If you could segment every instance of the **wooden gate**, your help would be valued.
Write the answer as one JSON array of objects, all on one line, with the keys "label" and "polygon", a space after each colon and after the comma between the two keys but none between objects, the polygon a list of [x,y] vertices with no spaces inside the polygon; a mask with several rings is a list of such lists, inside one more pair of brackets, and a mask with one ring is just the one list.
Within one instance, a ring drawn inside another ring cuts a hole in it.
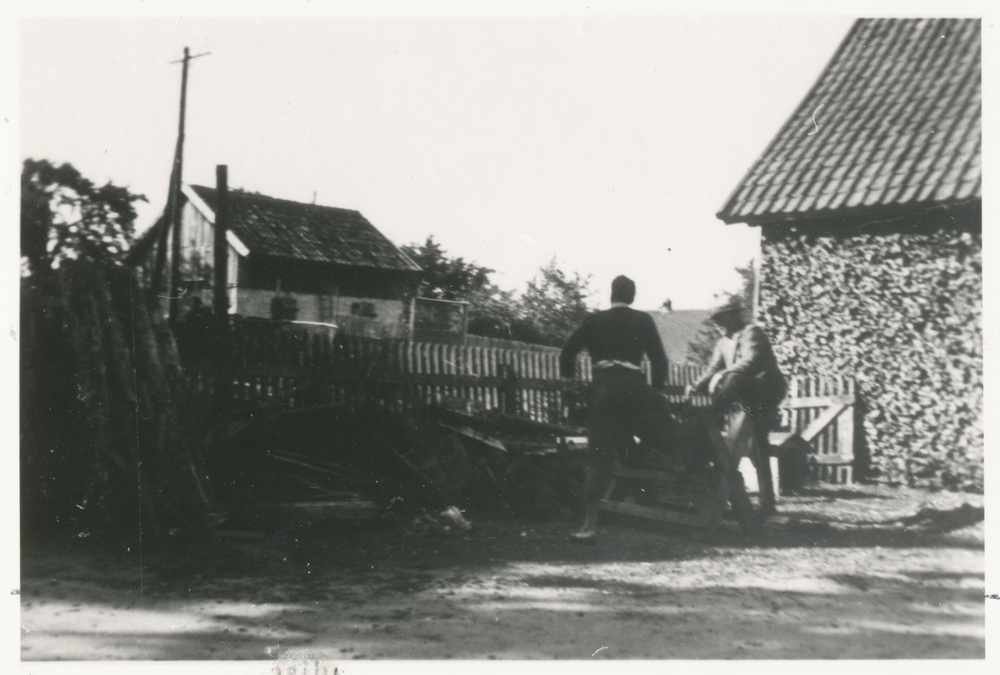
[{"label": "wooden gate", "polygon": [[855,397],[855,387],[852,379],[838,376],[790,378],[788,395],[781,406],[782,422],[780,430],[771,434],[772,445],[788,448],[795,444],[804,442],[810,446],[807,459],[813,478],[826,482],[847,484],[853,482]]}]

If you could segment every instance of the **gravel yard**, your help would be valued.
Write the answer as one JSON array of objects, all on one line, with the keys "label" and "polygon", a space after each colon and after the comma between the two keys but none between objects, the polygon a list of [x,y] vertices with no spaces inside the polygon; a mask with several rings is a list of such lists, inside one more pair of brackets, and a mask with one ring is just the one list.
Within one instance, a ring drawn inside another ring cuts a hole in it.
[{"label": "gravel yard", "polygon": [[978,495],[869,486],[822,486],[785,498],[759,537],[747,537],[731,520],[700,541],[658,524],[609,515],[602,520],[602,537],[591,546],[568,542],[569,521],[530,522],[468,515],[474,527],[463,535],[414,529],[411,516],[365,523],[326,524],[297,520],[261,539],[240,540],[209,552],[180,541],[172,551],[141,551],[82,538],[22,546],[21,651],[22,660],[225,660],[328,659],[332,661],[422,659],[981,659],[985,657],[983,497]]}]

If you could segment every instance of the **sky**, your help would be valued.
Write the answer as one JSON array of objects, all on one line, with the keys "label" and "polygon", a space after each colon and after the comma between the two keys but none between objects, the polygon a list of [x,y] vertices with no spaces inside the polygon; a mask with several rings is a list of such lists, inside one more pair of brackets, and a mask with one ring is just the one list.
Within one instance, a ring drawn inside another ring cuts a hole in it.
[{"label": "sky", "polygon": [[[163,211],[177,129],[181,58],[185,45],[195,54],[212,52],[190,64],[185,180],[213,186],[216,164],[228,164],[230,185],[279,197],[359,210],[396,244],[419,243],[432,234],[448,253],[496,270],[496,282],[519,290],[553,256],[563,270],[591,276],[596,306],[606,306],[611,278],[624,272],[638,282],[637,308],[653,309],[669,297],[677,309],[710,307],[720,291],[737,289],[736,268],[757,253],[759,231],[741,225],[725,226],[714,215],[812,85],[857,16],[982,15],[985,3],[964,1],[891,3],[854,0],[782,3],[774,11],[759,3],[600,1],[454,3],[342,2],[165,2],[161,0],[0,2],[0,266],[9,282],[1,285],[2,379],[17,380],[17,175],[25,157],[71,163],[98,184],[110,180],[147,196],[137,224],[145,228]],[[0,514],[17,514],[18,472],[13,464],[0,474]],[[15,405],[4,405],[3,448],[19,444]],[[16,542],[16,518],[0,518],[0,541]],[[0,576],[16,584],[18,559],[3,555]],[[18,631],[16,604],[0,615],[9,637]],[[986,348],[991,355],[995,331],[987,301]],[[995,55],[993,30],[984,30],[984,49]],[[986,107],[990,106],[994,68],[987,68]],[[11,384],[4,402],[17,396]],[[15,643],[2,653],[17,655]]]},{"label": "sky", "polygon": [[227,164],[230,186],[277,197],[359,210],[396,245],[420,243],[432,235],[448,254],[493,269],[499,286],[519,290],[553,258],[564,272],[590,278],[594,305],[606,307],[611,278],[625,273],[637,282],[636,308],[655,308],[669,298],[676,309],[710,307],[721,292],[739,288],[736,270],[757,252],[759,229],[723,224],[714,215],[819,75],[854,20],[842,15],[572,15],[241,17],[21,17],[19,24],[20,157],[70,163],[95,182],[111,181],[146,196],[136,227],[147,228],[164,209],[177,128],[183,48],[204,56],[190,61],[183,178],[191,184],[214,185],[216,164]]}]

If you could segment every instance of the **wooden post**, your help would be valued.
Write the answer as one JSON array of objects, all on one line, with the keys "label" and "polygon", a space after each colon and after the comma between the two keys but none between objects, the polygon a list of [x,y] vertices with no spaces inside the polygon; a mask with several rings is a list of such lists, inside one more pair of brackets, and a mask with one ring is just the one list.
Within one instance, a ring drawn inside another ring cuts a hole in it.
[{"label": "wooden post", "polygon": [[223,426],[228,418],[231,392],[231,342],[229,312],[228,273],[228,244],[226,235],[228,219],[228,178],[226,165],[218,165],[216,169],[217,177],[217,205],[215,217],[213,250],[214,262],[213,305],[218,333],[215,358],[217,368],[215,405],[217,421]]},{"label": "wooden post", "polygon": [[185,47],[182,62],[182,77],[179,120],[179,128],[172,175],[170,203],[170,222],[169,227],[172,231],[170,281],[168,290],[169,302],[169,317],[172,324],[179,319],[179,299],[181,287],[180,280],[181,235],[180,228],[180,187],[182,179],[184,135],[185,131],[186,93],[188,66],[190,59],[189,49]]},{"label": "wooden post", "polygon": [[170,182],[171,188],[168,197],[168,208],[167,213],[160,222],[161,230],[157,235],[156,254],[154,266],[150,286],[148,290],[150,302],[156,300],[158,309],[160,312],[157,296],[159,295],[163,280],[163,274],[166,263],[166,249],[171,220],[170,215],[171,203],[173,199],[173,173],[172,171]]},{"label": "wooden post", "polygon": [[408,339],[412,341],[414,338],[415,318],[416,308],[416,296],[413,296],[410,300],[409,330]]},{"label": "wooden post", "polygon": [[760,308],[760,292],[761,282],[760,278],[762,269],[761,258],[763,254],[762,245],[760,244],[752,260],[753,281],[751,303],[751,322],[755,322],[759,320]]},{"label": "wooden post", "polygon": [[514,364],[510,363],[501,366],[502,380],[503,412],[509,415],[516,415],[518,412],[518,402],[517,398],[518,380]]}]

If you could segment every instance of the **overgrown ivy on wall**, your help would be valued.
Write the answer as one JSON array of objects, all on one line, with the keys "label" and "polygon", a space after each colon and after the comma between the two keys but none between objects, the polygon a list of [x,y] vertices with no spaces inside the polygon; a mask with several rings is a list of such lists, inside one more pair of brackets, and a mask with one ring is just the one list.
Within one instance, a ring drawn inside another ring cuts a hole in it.
[{"label": "overgrown ivy on wall", "polygon": [[982,257],[981,232],[942,227],[916,233],[884,231],[836,235],[804,234],[786,226],[764,226],[760,318],[770,334],[783,369],[788,376],[814,374],[854,374],[863,409],[863,429],[870,460],[869,475],[876,480],[920,486],[981,489],[983,482],[983,394]]}]

